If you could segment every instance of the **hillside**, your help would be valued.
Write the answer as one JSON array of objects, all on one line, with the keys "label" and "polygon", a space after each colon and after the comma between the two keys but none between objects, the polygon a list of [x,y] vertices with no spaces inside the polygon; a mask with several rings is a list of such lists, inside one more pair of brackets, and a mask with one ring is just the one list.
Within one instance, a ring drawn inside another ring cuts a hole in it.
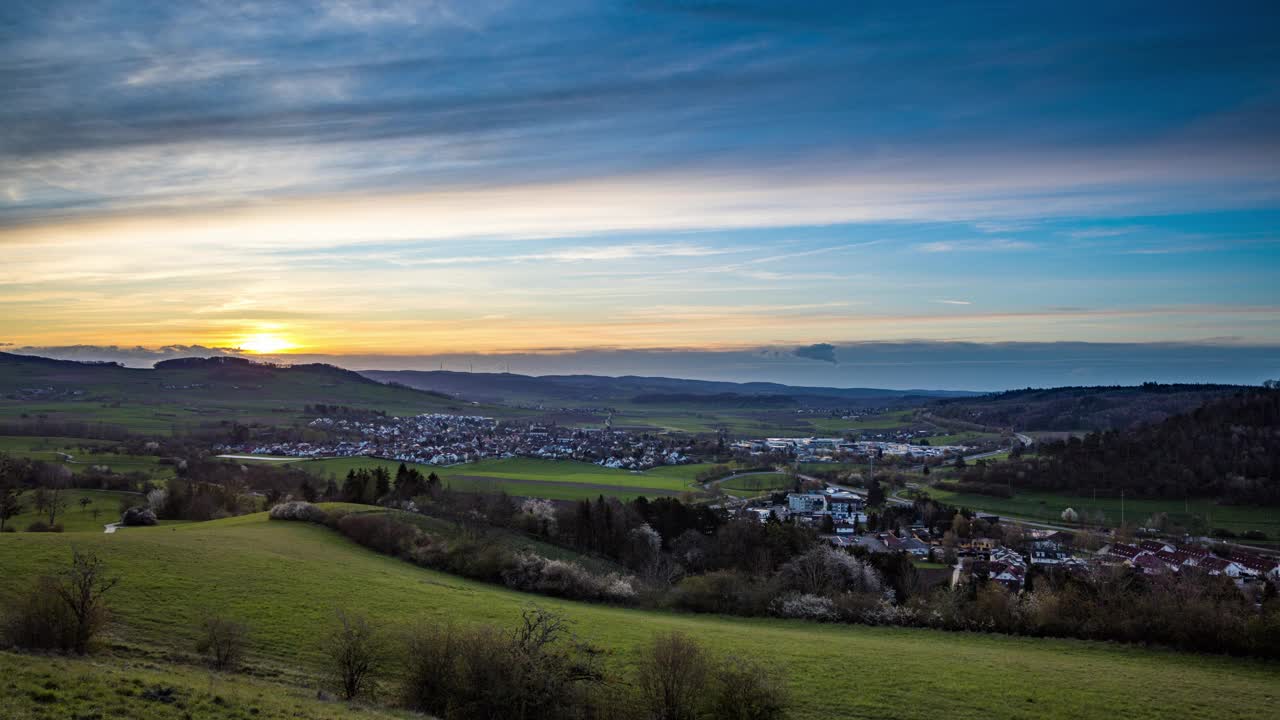
[{"label": "hillside", "polygon": [[0,353],[0,423],[44,424],[44,434],[88,437],[117,435],[123,432],[160,433],[191,430],[231,422],[285,425],[300,421],[305,405],[320,403],[399,414],[474,411],[462,403],[433,393],[378,383],[351,371],[327,365],[274,366],[237,358],[194,358],[159,362],[154,369],[133,369],[112,364],[76,362]]},{"label": "hillside", "polygon": [[1137,386],[1069,387],[1013,390],[974,398],[951,398],[934,401],[928,410],[937,417],[994,428],[1010,429],[1018,432],[1045,431],[1071,432],[1122,429],[1159,421],[1176,414],[1189,411],[1209,401],[1242,390],[1243,386],[1198,384],[1194,385],[1149,383]]},{"label": "hillside", "polygon": [[900,390],[792,386],[763,382],[740,383],[654,377],[629,376],[613,377],[588,375],[530,376],[506,373],[465,373],[449,371],[363,371],[365,376],[384,382],[397,382],[411,387],[440,392],[470,400],[519,404],[540,404],[570,406],[594,406],[628,404],[668,404],[693,403],[716,407],[772,407],[789,405],[834,406],[901,404],[918,404],[928,397],[969,397],[975,393],[950,391]]},{"label": "hillside", "polygon": [[[318,673],[318,639],[337,606],[361,608],[382,624],[418,621],[512,624],[521,607],[533,602],[567,613],[579,635],[610,650],[608,662],[624,667],[632,662],[635,650],[659,631],[681,629],[721,652],[739,653],[776,663],[788,671],[797,718],[962,718],[1197,717],[1266,718],[1276,702],[1277,668],[1264,662],[1158,651],[1096,643],[919,630],[832,625],[629,610],[530,596],[430,571],[367,551],[320,526],[268,521],[262,514],[172,528],[127,529],[113,535],[77,535],[78,546],[98,551],[122,579],[112,598],[115,620],[110,633],[120,659],[101,663],[124,668],[135,659],[150,658],[148,684],[165,665],[190,661],[197,619],[214,607],[251,624],[251,673],[296,687],[311,687]],[[72,536],[19,534],[0,536],[0,605],[38,576],[66,563]],[[57,698],[83,671],[84,664],[38,661],[38,672],[50,674]],[[186,683],[193,673],[179,664],[174,685]],[[97,669],[86,679],[96,688],[104,671]],[[0,654],[0,668],[16,656]]]},{"label": "hillside", "polygon": [[1234,503],[1280,505],[1280,390],[1256,389],[1211,401],[1194,410],[1169,417],[1160,422],[1128,430],[1093,433],[1084,438],[1038,444],[1035,456],[971,469],[962,478],[969,484],[1087,492],[1092,488],[1128,491],[1131,497],[1165,498],[1212,497]]}]

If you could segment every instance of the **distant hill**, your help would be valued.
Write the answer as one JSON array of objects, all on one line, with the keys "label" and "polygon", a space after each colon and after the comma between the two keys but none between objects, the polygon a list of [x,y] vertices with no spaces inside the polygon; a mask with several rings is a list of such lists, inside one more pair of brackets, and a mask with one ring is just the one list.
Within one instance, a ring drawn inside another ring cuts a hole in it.
[{"label": "distant hill", "polygon": [[192,429],[232,421],[279,425],[298,423],[306,405],[326,404],[398,414],[475,411],[470,405],[441,394],[383,384],[343,368],[320,364],[280,366],[232,357],[174,359],[157,363],[154,369],[127,368],[113,363],[91,363],[0,353],[0,422],[15,424],[73,425],[56,434],[99,436],[105,427],[140,433],[170,432],[175,429]]},{"label": "distant hill", "polygon": [[972,397],[978,393],[954,391],[901,390],[791,386],[764,382],[739,383],[658,377],[574,375],[530,376],[506,373],[468,373],[449,371],[372,371],[361,373],[380,382],[395,382],[411,387],[440,392],[468,400],[514,404],[540,404],[556,406],[610,406],[624,404],[702,404],[723,407],[782,407],[794,405],[840,406],[868,404],[909,403],[919,404],[934,397]]},{"label": "distant hill", "polygon": [[935,401],[929,411],[938,417],[990,427],[1025,431],[1093,431],[1130,428],[1158,422],[1173,415],[1194,409],[1209,401],[1247,389],[1243,386],[1206,384],[1167,384],[1148,383],[1138,386],[1065,387],[1042,389],[1030,388],[967,398],[948,398]]},{"label": "distant hill", "polygon": [[1093,489],[1101,491],[1127,491],[1131,498],[1214,497],[1237,503],[1280,505],[1280,391],[1256,388],[1217,398],[1192,411],[1173,415],[1159,422],[1128,430],[1093,433],[1084,438],[1037,444],[1034,457],[969,468],[962,481],[975,486],[1028,488],[1085,493]]}]

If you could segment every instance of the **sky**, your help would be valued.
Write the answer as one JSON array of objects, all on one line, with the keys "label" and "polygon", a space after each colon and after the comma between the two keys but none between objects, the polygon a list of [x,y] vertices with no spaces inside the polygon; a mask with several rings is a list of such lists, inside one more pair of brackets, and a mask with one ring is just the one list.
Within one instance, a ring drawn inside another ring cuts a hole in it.
[{"label": "sky", "polygon": [[550,2],[50,2],[0,5],[0,349],[141,362],[182,348],[382,367],[504,366],[514,358],[529,372],[642,372],[725,379],[938,388],[1159,379],[1255,382],[1280,375],[1280,9],[1275,2],[1149,3]]}]

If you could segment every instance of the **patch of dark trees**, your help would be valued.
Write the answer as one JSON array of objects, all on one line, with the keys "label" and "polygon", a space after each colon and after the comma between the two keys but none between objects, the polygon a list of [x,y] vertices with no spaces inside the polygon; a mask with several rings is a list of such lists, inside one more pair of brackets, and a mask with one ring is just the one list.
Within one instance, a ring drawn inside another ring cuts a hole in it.
[{"label": "patch of dark trees", "polygon": [[1062,441],[1037,444],[1035,457],[1013,457],[1008,462],[970,465],[958,478],[965,488],[998,487],[1089,493],[1092,489],[1127,492],[1132,497],[1173,499],[1211,497],[1233,504],[1280,504],[1280,390],[1259,389],[1215,400],[1193,411],[1127,431],[1108,431]]},{"label": "patch of dark trees", "polygon": [[1241,391],[1241,386],[1206,384],[1173,384],[1145,383],[1139,386],[1066,387],[1046,389],[1027,388],[975,398],[948,399],[935,401],[931,412],[940,417],[972,422],[991,427],[1049,431],[1101,431],[1127,428],[1158,422],[1172,415],[1186,412],[1214,399]]}]

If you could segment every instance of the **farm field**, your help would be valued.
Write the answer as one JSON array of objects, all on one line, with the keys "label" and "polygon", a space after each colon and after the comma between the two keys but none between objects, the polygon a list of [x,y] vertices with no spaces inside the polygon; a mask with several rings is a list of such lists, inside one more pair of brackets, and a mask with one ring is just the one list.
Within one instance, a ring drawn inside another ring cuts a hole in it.
[{"label": "farm field", "polygon": [[[573,500],[594,498],[602,494],[627,499],[642,495],[674,495],[698,489],[693,485],[695,474],[708,466],[701,464],[658,467],[642,473],[606,468],[589,463],[527,458],[505,458],[445,467],[418,465],[418,469],[425,474],[435,472],[447,486],[460,490],[502,490],[512,495],[560,500]],[[349,470],[362,467],[368,468],[382,466],[394,474],[400,463],[396,461],[363,457],[298,461],[296,467],[323,476],[331,476],[340,481]]]},{"label": "farm field", "polygon": [[[536,597],[431,571],[373,553],[320,526],[266,520],[261,514],[172,528],[128,529],[113,535],[81,535],[78,546],[98,551],[122,580],[110,597],[115,619],[109,638],[123,657],[189,658],[199,617],[213,607],[251,625],[251,670],[304,688],[319,674],[319,638],[337,606],[360,608],[381,624],[420,621],[513,624],[521,607],[534,603],[566,613],[580,636],[611,651],[607,661],[623,668],[634,662],[634,651],[659,631],[686,631],[718,652],[754,656],[788,669],[797,718],[933,718],[939,715],[986,720],[997,717],[1067,718],[1113,716],[1137,718],[1192,717],[1267,718],[1280,694],[1275,664],[1095,643],[893,628],[877,628],[641,611]],[[0,604],[67,560],[71,539],[65,535],[0,535]],[[60,688],[83,666],[78,662],[51,669]],[[975,688],[1002,688],[973,703]],[[190,671],[178,670],[176,678],[191,677]]]},{"label": "farm field", "polygon": [[[931,487],[927,491],[935,498],[951,504],[989,511],[994,513],[1061,523],[1061,512],[1069,507],[1091,519],[1101,510],[1104,524],[1109,527],[1119,526],[1121,519],[1121,502],[1118,497],[1086,496],[1017,490],[1013,498],[1006,498],[970,493],[958,493]],[[1141,525],[1153,513],[1166,512],[1171,521],[1181,522],[1193,515],[1204,516],[1208,528],[1223,528],[1239,533],[1251,530],[1263,531],[1272,541],[1280,537],[1280,508],[1219,505],[1211,500],[1197,499],[1188,501],[1126,498],[1124,502],[1125,520],[1130,524]]]}]

